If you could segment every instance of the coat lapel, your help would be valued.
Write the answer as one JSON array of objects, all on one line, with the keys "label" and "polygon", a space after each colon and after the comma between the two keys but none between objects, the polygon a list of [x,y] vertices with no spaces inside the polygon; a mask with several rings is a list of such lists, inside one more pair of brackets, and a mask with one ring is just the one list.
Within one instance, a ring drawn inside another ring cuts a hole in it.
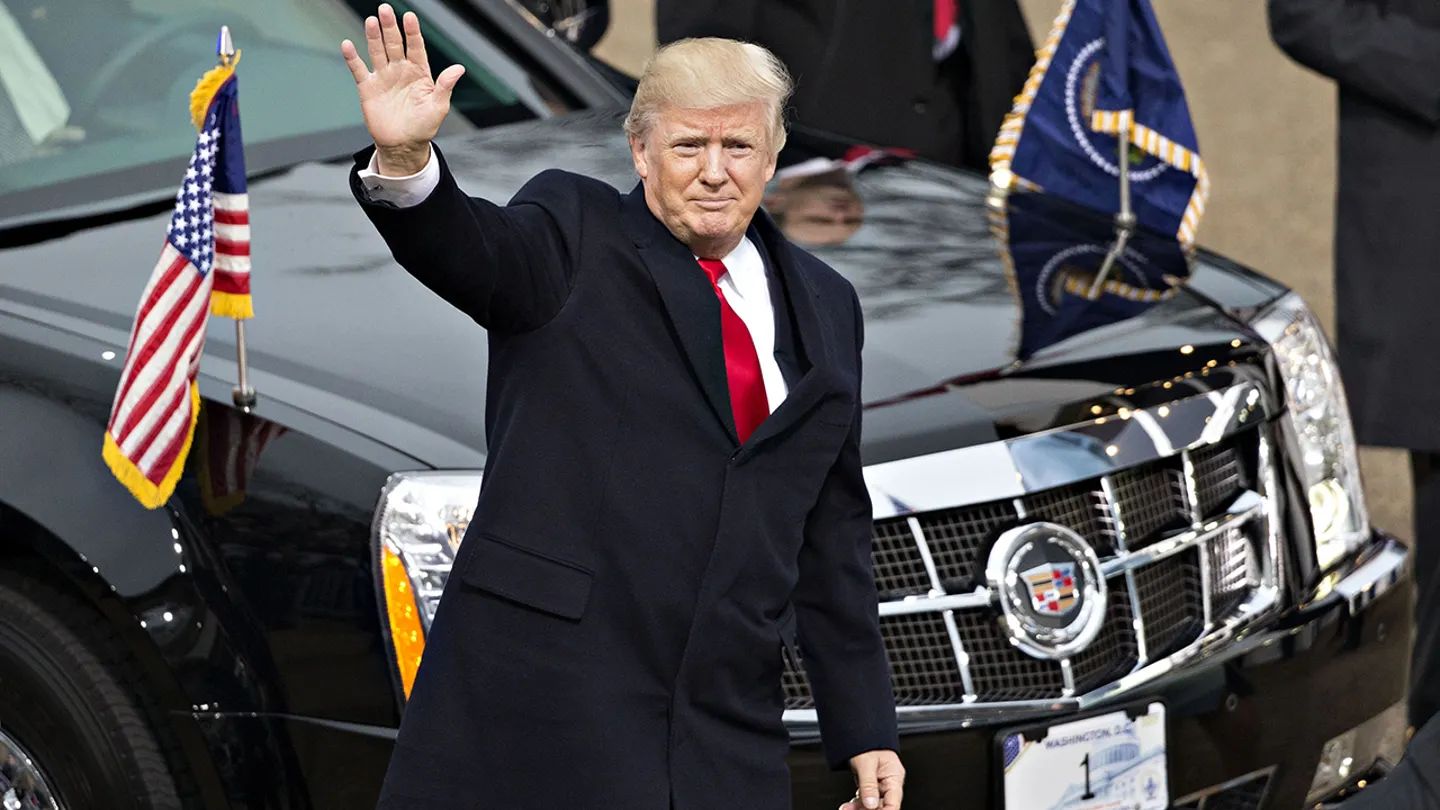
[{"label": "coat lapel", "polygon": [[658,290],[668,316],[694,374],[713,412],[733,441],[738,442],[730,400],[722,337],[719,305],[712,288],[688,248],[676,239],[650,211],[644,199],[643,185],[638,185],[623,199],[624,219],[644,263]]},{"label": "coat lapel", "polygon": [[[762,210],[755,215],[754,223],[776,272],[782,276],[801,343],[800,350],[807,362],[803,375],[789,391],[785,400],[758,427],[746,443],[746,447],[756,447],[796,426],[827,394],[839,390],[839,383],[833,371],[832,343],[828,338],[829,318],[819,303],[819,295],[812,282],[796,262],[793,248],[766,213]],[[775,306],[783,306],[785,302],[775,301]]]},{"label": "coat lapel", "polygon": [[[696,264],[692,253],[652,215],[644,199],[643,184],[624,197],[624,219],[641,257],[658,290],[669,319],[711,409],[733,441],[739,444],[731,408],[718,303],[712,288]],[[801,342],[800,351],[808,362],[804,373],[779,407],[759,425],[743,446],[747,449],[756,447],[796,426],[829,393],[840,391],[841,384],[833,370],[829,317],[819,303],[819,293],[796,261],[792,247],[763,210],[753,220],[775,271],[781,274]],[[774,301],[775,306],[784,306],[784,301]]]}]

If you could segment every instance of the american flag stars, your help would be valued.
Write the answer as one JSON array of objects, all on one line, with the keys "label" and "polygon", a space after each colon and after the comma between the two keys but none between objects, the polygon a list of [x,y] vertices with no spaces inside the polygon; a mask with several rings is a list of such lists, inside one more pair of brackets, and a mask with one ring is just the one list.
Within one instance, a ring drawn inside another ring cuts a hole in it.
[{"label": "american flag stars", "polygon": [[214,261],[213,196],[214,168],[221,135],[213,114],[204,129],[199,135],[180,189],[168,229],[169,242],[191,262],[202,275],[209,273]]}]

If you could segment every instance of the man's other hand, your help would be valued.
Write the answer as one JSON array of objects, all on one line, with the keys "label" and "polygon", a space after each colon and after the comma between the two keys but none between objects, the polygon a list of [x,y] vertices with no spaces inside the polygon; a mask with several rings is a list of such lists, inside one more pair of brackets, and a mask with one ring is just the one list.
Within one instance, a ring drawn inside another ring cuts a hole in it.
[{"label": "man's other hand", "polygon": [[856,781],[857,792],[854,798],[840,806],[839,810],[900,810],[902,801],[905,770],[896,752],[889,750],[873,750],[851,758],[850,765]]},{"label": "man's other hand", "polygon": [[379,6],[377,15],[365,20],[365,35],[372,69],[368,69],[350,39],[342,42],[341,51],[356,83],[365,124],[377,147],[379,172],[386,175],[401,176],[412,174],[424,168],[430,154],[430,143],[449,110],[452,90],[465,71],[462,65],[450,65],[433,81],[418,18],[413,12],[405,13],[403,37],[392,6],[387,3]]}]

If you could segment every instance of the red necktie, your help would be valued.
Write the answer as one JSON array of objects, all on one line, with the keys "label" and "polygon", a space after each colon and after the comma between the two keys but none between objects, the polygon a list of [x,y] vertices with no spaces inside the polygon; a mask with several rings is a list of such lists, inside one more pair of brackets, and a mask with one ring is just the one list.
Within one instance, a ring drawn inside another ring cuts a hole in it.
[{"label": "red necktie", "polygon": [[709,278],[720,304],[722,337],[733,416],[739,440],[744,443],[755,429],[770,413],[757,352],[751,335],[744,322],[728,303],[719,285],[719,279],[728,272],[722,261],[714,259],[697,259]]},{"label": "red necktie", "polygon": [[957,0],[934,0],[934,14],[933,18],[934,38],[937,43],[945,42],[948,38],[950,30],[954,26],[957,13]]}]

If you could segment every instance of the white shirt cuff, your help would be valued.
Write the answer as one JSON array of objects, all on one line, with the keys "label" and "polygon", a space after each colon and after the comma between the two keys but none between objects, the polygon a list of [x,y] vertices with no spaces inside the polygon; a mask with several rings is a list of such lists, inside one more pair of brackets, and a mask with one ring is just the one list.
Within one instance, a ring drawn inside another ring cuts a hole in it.
[{"label": "white shirt cuff", "polygon": [[378,171],[378,154],[373,154],[368,166],[358,171],[358,177],[371,200],[388,202],[400,208],[413,207],[423,202],[437,186],[440,178],[438,162],[431,147],[425,167],[411,175],[400,177],[381,175]]}]

